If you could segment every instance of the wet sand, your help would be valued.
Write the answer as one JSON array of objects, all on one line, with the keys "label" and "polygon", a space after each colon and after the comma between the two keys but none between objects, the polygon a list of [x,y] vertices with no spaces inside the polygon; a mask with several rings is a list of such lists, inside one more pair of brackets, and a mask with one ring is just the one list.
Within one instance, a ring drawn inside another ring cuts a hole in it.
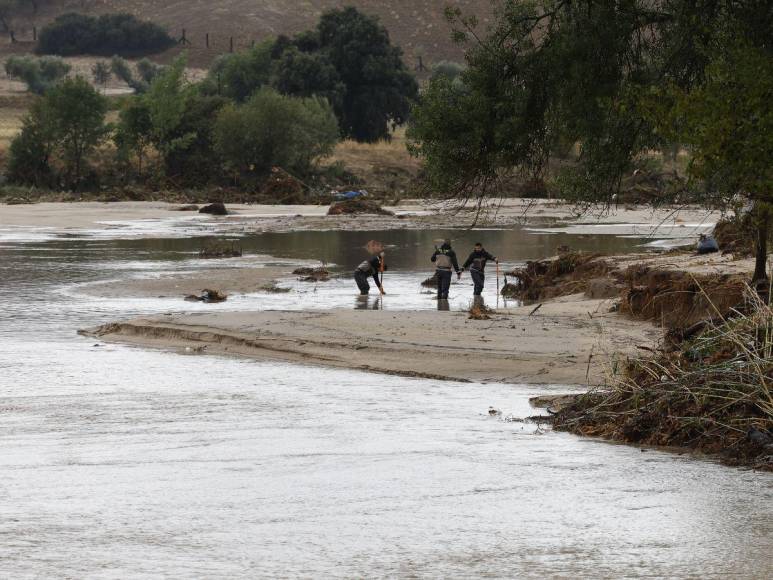
[{"label": "wet sand", "polygon": [[[221,217],[185,211],[175,211],[181,205],[158,202],[113,202],[47,203],[16,205],[0,205],[0,228],[38,228],[59,233],[75,233],[85,230],[126,227],[128,222],[155,222],[173,217],[182,224],[205,225],[209,223],[228,224],[233,234],[309,230],[363,230],[468,227],[475,221],[475,212],[471,210],[456,211],[446,205],[418,200],[404,200],[398,205],[385,207],[397,215],[391,216],[358,215],[354,216],[327,216],[328,205],[262,205],[228,204],[230,215]],[[547,200],[508,199],[489,208],[477,221],[478,227],[501,227],[517,224],[532,224],[536,227],[557,225],[569,226],[572,233],[589,234],[611,233],[618,235],[673,237],[690,236],[711,229],[720,214],[695,207],[655,209],[639,206],[613,208],[607,212],[601,209],[578,216],[573,205]],[[158,237],[159,231],[149,226],[146,231],[133,232],[139,237]],[[200,235],[208,235],[204,227]]]},{"label": "wet sand", "polygon": [[490,320],[469,320],[466,312],[333,310],[320,312],[293,312],[285,311],[172,314],[109,324],[87,332],[108,340],[144,346],[217,354],[228,354],[324,365],[408,376],[489,382],[586,385],[600,382],[615,353],[622,355],[635,352],[638,346],[651,347],[660,335],[659,329],[652,324],[630,320],[609,312],[611,301],[586,299],[580,294],[546,303],[531,317],[532,306],[497,311]]}]

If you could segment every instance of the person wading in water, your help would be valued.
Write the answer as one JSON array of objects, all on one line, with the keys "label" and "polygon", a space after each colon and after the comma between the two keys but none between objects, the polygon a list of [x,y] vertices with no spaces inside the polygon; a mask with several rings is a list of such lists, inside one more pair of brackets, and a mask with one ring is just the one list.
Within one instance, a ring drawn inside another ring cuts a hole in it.
[{"label": "person wading in water", "polygon": [[474,245],[473,251],[462,266],[462,271],[468,268],[474,283],[474,296],[480,296],[484,288],[485,276],[485,267],[488,260],[498,263],[498,259],[485,250],[480,242]]},{"label": "person wading in water", "polygon": [[446,239],[440,248],[436,248],[431,260],[436,266],[436,274],[438,282],[438,291],[437,300],[447,300],[448,298],[452,275],[452,267],[456,272],[459,279],[461,276],[461,271],[458,265],[456,254],[451,246],[450,240]]},{"label": "person wading in water", "polygon": [[381,294],[385,294],[382,287],[382,283],[379,277],[379,272],[383,273],[386,269],[385,256],[384,251],[380,253],[368,260],[363,261],[354,272],[354,278],[361,295],[368,295],[370,288],[367,277],[372,276]]}]

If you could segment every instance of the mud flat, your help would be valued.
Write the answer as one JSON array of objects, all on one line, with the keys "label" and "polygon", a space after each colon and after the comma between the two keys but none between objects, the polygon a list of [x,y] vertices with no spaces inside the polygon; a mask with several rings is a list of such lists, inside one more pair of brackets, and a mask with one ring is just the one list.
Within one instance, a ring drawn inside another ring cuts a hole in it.
[{"label": "mud flat", "polygon": [[238,355],[317,364],[408,376],[491,382],[550,384],[583,384],[600,382],[610,358],[609,353],[631,353],[639,346],[649,347],[661,335],[656,326],[609,313],[609,301],[587,299],[577,294],[546,303],[535,315],[529,316],[533,306],[497,311],[489,321],[468,320],[466,312],[414,311],[410,312],[339,310],[319,312],[289,312],[285,311],[176,314],[113,323],[80,332],[108,340],[158,348],[190,349],[200,352]]}]

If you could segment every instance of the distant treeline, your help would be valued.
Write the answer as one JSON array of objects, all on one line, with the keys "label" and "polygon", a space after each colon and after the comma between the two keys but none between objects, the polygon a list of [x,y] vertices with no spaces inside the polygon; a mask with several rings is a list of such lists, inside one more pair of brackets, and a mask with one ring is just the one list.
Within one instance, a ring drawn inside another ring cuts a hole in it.
[{"label": "distant treeline", "polygon": [[[376,19],[349,8],[326,12],[315,29],[292,38],[282,37],[262,43],[247,51],[225,56],[216,62],[203,82],[191,83],[186,76],[184,56],[166,68],[143,59],[133,67],[119,56],[96,64],[92,70],[94,83],[81,78],[64,78],[69,68],[56,57],[12,59],[6,71],[27,81],[31,89],[42,94],[25,120],[21,134],[12,142],[7,170],[9,182],[53,188],[83,189],[139,183],[151,185],[200,186],[219,184],[258,188],[276,166],[302,178],[314,172],[317,160],[330,154],[341,136],[369,142],[389,138],[391,127],[405,122],[419,86],[402,62],[400,49],[392,46],[387,32]],[[110,101],[92,85],[105,85],[113,74],[134,88],[137,94]],[[106,124],[107,108],[120,102],[118,122]]]}]

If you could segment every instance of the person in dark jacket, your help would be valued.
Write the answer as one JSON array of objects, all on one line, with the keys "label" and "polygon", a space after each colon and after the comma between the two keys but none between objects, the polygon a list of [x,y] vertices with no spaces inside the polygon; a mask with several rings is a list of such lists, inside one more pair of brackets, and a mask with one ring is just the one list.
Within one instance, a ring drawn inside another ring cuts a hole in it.
[{"label": "person in dark jacket", "polygon": [[449,240],[445,240],[438,250],[437,246],[430,260],[435,263],[438,282],[438,293],[437,298],[440,300],[447,300],[448,298],[452,275],[452,269],[457,272],[457,277],[461,278],[461,271],[458,265],[456,254],[452,248]]},{"label": "person in dark jacket", "polygon": [[367,260],[363,261],[354,271],[354,279],[360,291],[361,295],[369,295],[370,286],[367,279],[372,276],[376,285],[382,294],[384,293],[381,282],[379,278],[379,272],[386,271],[385,257],[383,252]]},{"label": "person in dark jacket", "polygon": [[486,251],[480,242],[474,245],[473,251],[462,266],[462,271],[468,268],[474,283],[474,296],[480,296],[484,287],[485,277],[485,267],[488,260],[498,263],[498,259]]}]

